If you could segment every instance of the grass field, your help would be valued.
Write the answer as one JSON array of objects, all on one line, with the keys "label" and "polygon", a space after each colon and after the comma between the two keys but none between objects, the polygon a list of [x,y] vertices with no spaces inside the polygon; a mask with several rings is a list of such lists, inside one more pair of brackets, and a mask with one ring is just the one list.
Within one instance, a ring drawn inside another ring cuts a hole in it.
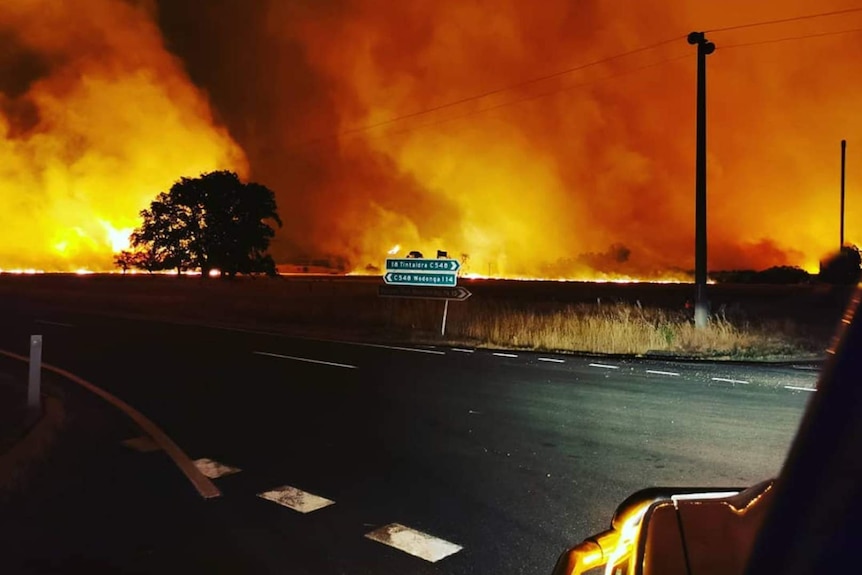
[{"label": "grass field", "polygon": [[382,341],[416,342],[577,352],[643,354],[648,352],[743,359],[823,355],[851,290],[821,285],[768,286],[715,284],[707,287],[712,310],[708,329],[695,330],[686,302],[692,298],[694,286],[683,284],[633,284],[488,280],[461,280],[474,295],[465,302],[450,302],[445,337],[439,335],[444,302],[377,297],[380,278],[324,276],[314,277],[240,278],[232,281],[158,275],[45,275],[0,277],[0,294],[7,303],[23,299],[54,309],[110,313],[234,325],[325,337],[351,337]]}]

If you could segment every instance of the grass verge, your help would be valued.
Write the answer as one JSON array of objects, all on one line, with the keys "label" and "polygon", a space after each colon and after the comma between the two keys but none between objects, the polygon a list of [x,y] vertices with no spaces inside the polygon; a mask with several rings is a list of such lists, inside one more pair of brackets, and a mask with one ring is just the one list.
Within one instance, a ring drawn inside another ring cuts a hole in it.
[{"label": "grass verge", "polygon": [[[5,425],[0,426],[0,501],[11,496],[14,491],[26,483],[28,474],[33,465],[44,461],[63,424],[64,418],[64,411],[60,400],[49,396],[43,396],[43,408],[41,413],[35,415],[27,411],[25,402],[20,403],[26,407],[13,411],[17,418],[5,420]],[[4,417],[12,414],[13,409],[4,409]]]},{"label": "grass verge", "polygon": [[615,303],[610,305],[573,305],[543,313],[520,309],[491,308],[462,319],[454,325],[449,337],[462,342],[499,347],[554,351],[574,351],[597,353],[642,355],[653,352],[662,352],[673,355],[736,359],[771,359],[815,355],[823,351],[823,342],[808,340],[800,335],[794,325],[786,322],[766,322],[759,326],[746,323],[737,324],[726,318],[713,315],[705,328],[699,330],[685,313],[643,307],[637,304]]},{"label": "grass verge", "polygon": [[217,280],[162,276],[75,276],[47,275],[32,277],[0,277],[0,299],[14,304],[27,301],[43,309],[120,314],[213,324],[224,324],[322,337],[348,337],[371,340],[466,345],[571,352],[634,354],[661,352],[670,355],[739,359],[777,359],[822,356],[839,321],[850,291],[821,285],[761,286],[713,285],[707,290],[714,310],[707,328],[696,329],[686,304],[694,287],[682,284],[600,284],[560,282],[462,281],[474,295],[466,301],[449,303],[445,338],[440,335],[443,301],[382,298],[376,293],[381,278],[336,277]]}]

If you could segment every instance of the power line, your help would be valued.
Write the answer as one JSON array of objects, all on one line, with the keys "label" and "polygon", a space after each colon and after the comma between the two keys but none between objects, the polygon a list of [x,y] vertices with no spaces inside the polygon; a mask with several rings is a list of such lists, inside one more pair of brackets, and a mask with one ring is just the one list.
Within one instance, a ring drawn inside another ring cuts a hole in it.
[{"label": "power line", "polygon": [[[556,78],[657,48],[684,39],[688,35],[682,35],[625,52],[595,60],[562,70],[465,97],[439,105],[392,117],[373,123],[346,129],[329,136],[324,136],[296,143],[300,145],[332,140],[345,136],[364,132],[413,118],[418,117],[528,86],[544,81]],[[705,30],[710,33],[743,29],[838,15],[862,12],[862,7],[859,7],[794,17],[769,20]],[[431,126],[495,109],[563,91],[573,87],[567,87],[537,96],[531,96],[494,106],[456,117],[424,125]],[[833,32],[723,46],[721,48],[735,48],[814,37],[854,32],[855,30]],[[580,87],[590,84],[588,82],[574,87]],[[411,131],[418,128],[414,127],[405,131]],[[648,64],[645,68],[655,66]]]},{"label": "power line", "polygon": [[862,12],[862,7],[853,8],[794,17],[770,20],[744,24],[705,30],[704,32],[708,33],[721,32],[770,25],[804,20],[853,13]]},{"label": "power line", "polygon": [[720,49],[728,49],[753,46],[776,43],[797,40],[822,37],[845,34],[862,32],[862,28],[851,29],[829,32],[819,33],[788,37],[777,38],[768,40],[756,41],[744,43],[725,45],[720,46]]},{"label": "power line", "polygon": [[[690,54],[684,54],[679,56],[666,59],[657,62],[618,72],[605,77],[583,82],[573,85],[561,87],[553,90],[512,100],[456,116],[429,123],[388,132],[390,134],[400,134],[443,124],[525,102],[548,97],[563,92],[580,88],[600,82],[613,79],[647,69],[688,58]],[[803,35],[737,44],[721,45],[719,49],[730,49],[782,42],[852,33],[862,32],[862,28]]]},{"label": "power line", "polygon": [[452,117],[411,127],[389,131],[388,135],[408,133],[413,131],[437,126],[514,105],[551,96],[563,92],[580,88],[600,82],[615,79],[626,75],[680,60],[690,58],[690,53],[678,56],[616,73],[605,77],[583,82],[528,96],[505,102]]},{"label": "power line", "polygon": [[591,67],[603,64],[632,55],[654,49],[685,38],[683,35],[632,50],[579,65],[552,73],[505,86],[418,111],[397,116],[374,123],[345,130],[339,133],[336,137],[369,130],[404,120],[442,110],[466,103],[520,88],[547,80],[556,78]]}]

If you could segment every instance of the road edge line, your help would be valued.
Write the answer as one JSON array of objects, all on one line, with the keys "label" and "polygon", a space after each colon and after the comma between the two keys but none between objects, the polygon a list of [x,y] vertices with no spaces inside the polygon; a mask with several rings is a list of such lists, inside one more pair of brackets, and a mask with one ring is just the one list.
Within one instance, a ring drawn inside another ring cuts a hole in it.
[{"label": "road edge line", "polygon": [[[66,370],[43,362],[42,369],[55,373],[77,384],[105,400],[122,411],[131,419],[162,448],[186,476],[203,498],[208,499],[222,496],[221,492],[210,479],[197,469],[194,463],[170,437],[148,418],[130,405],[117,397],[76,375]],[[30,358],[5,350],[0,350],[0,355],[28,363]]]}]

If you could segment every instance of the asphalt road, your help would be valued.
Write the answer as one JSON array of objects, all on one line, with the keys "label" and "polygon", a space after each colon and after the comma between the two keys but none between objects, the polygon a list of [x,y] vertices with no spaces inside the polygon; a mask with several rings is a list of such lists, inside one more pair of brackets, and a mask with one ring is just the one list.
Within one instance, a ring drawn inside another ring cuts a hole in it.
[{"label": "asphalt road", "polygon": [[[743,487],[777,474],[818,374],[805,366],[711,365],[437,348],[404,348],[297,339],[270,333],[188,326],[8,307],[1,310],[0,348],[26,354],[29,334],[43,334],[45,361],[73,372],[123,399],[151,418],[194,459],[208,458],[242,470],[216,480],[224,496],[203,501],[163,452],[139,453],[119,443],[137,434],[133,426],[108,403],[55,377],[46,384],[63,392],[70,413],[67,430],[51,458],[23,495],[3,504],[0,515],[5,572],[208,573],[410,574],[548,573],[562,550],[607,526],[615,506],[632,491],[655,485]],[[395,523],[455,545],[428,542],[416,533],[412,543],[450,555],[433,562],[368,538],[369,533]],[[285,485],[335,502],[304,514],[257,496]]]}]

